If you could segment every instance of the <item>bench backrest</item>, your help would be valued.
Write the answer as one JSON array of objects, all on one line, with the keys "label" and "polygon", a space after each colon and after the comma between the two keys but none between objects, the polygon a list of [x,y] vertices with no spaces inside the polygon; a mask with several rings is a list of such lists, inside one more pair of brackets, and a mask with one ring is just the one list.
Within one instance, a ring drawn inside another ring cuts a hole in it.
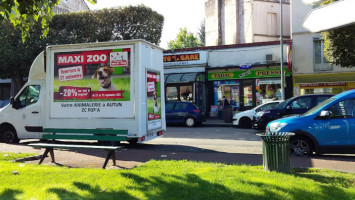
[{"label": "bench backrest", "polygon": [[109,141],[126,141],[128,130],[103,129],[66,129],[48,128],[44,128],[43,132],[47,133],[49,134],[44,134],[42,135],[42,139],[61,139],[80,140],[88,140]]}]

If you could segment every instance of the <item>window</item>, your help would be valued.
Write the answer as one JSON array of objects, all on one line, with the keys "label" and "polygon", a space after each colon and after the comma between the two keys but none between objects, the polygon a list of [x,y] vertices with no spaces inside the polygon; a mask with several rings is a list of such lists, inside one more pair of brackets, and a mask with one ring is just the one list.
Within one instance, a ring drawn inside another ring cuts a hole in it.
[{"label": "window", "polygon": [[354,116],[354,99],[349,99],[342,101],[330,107],[328,110],[330,113],[330,117],[333,118],[353,118]]},{"label": "window", "polygon": [[294,109],[306,109],[311,107],[311,99],[312,101],[311,97],[306,97],[304,98],[299,98],[294,101],[291,103],[291,107]]},{"label": "window", "polygon": [[179,109],[183,110],[187,108],[188,104],[186,103],[177,103],[175,107],[175,110],[181,110]]},{"label": "window", "polygon": [[314,70],[317,71],[327,71],[332,70],[332,66],[328,64],[326,59],[324,56],[324,50],[323,52],[324,44],[323,46],[324,42],[323,40],[316,39],[318,40],[314,40]]},{"label": "window", "polygon": [[268,27],[267,25],[267,29],[268,33],[267,31],[268,36],[276,36],[277,34],[277,17],[276,13],[267,13],[267,21],[268,19],[267,23]]},{"label": "window", "polygon": [[173,109],[174,105],[174,103],[167,103],[165,107],[167,108],[165,109],[169,111]]},{"label": "window", "polygon": [[40,90],[40,86],[38,85],[33,85],[25,88],[21,93],[18,100],[20,101],[21,108],[23,108],[33,104],[37,102],[39,98]]}]

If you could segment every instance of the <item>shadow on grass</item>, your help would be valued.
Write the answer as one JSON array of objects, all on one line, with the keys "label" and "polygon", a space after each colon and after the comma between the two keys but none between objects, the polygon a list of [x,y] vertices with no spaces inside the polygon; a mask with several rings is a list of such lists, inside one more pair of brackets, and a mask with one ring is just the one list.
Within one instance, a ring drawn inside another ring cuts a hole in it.
[{"label": "shadow on grass", "polygon": [[[299,169],[295,168],[294,170],[293,168],[294,174],[294,175],[300,177],[310,179],[316,182],[323,184],[341,185],[341,187],[346,188],[350,188],[355,187],[355,179],[353,179],[342,177],[329,177],[320,175],[315,173],[321,170],[311,169]],[[314,172],[313,174],[311,173]]]},{"label": "shadow on grass", "polygon": [[16,200],[16,198],[17,200],[16,195],[22,194],[20,193],[24,193],[22,191],[18,190],[9,189],[5,189],[1,194],[0,192],[0,199],[12,200]]},{"label": "shadow on grass", "polygon": [[135,200],[137,199],[126,192],[124,191],[113,191],[108,188],[103,189],[103,190],[97,186],[95,187],[91,187],[90,185],[83,183],[77,182],[73,182],[73,185],[78,189],[84,191],[88,194],[82,195],[81,195],[75,192],[69,191],[63,188],[52,188],[48,189],[48,193],[49,192],[57,194],[58,198],[61,199],[65,200],[70,199],[91,199],[96,200],[101,199],[99,200],[112,199],[131,199]]}]

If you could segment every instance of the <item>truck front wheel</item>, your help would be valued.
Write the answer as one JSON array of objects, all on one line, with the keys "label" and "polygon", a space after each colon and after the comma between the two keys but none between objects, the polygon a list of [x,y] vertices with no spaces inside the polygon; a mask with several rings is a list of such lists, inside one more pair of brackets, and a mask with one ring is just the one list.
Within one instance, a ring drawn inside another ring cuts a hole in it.
[{"label": "truck front wheel", "polygon": [[14,128],[10,127],[5,127],[1,130],[0,135],[0,140],[1,142],[10,143],[19,143],[20,140],[18,139],[17,134]]}]

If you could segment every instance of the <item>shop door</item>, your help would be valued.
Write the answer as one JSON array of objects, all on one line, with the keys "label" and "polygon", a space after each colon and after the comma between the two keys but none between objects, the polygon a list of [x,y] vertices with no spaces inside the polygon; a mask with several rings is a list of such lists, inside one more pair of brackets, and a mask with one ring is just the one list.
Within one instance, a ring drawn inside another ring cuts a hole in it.
[{"label": "shop door", "polygon": [[254,106],[255,108],[255,92],[253,92],[254,88],[254,81],[252,80],[244,80],[242,84],[241,90],[240,101],[240,105],[241,110],[248,110],[253,108]]}]

